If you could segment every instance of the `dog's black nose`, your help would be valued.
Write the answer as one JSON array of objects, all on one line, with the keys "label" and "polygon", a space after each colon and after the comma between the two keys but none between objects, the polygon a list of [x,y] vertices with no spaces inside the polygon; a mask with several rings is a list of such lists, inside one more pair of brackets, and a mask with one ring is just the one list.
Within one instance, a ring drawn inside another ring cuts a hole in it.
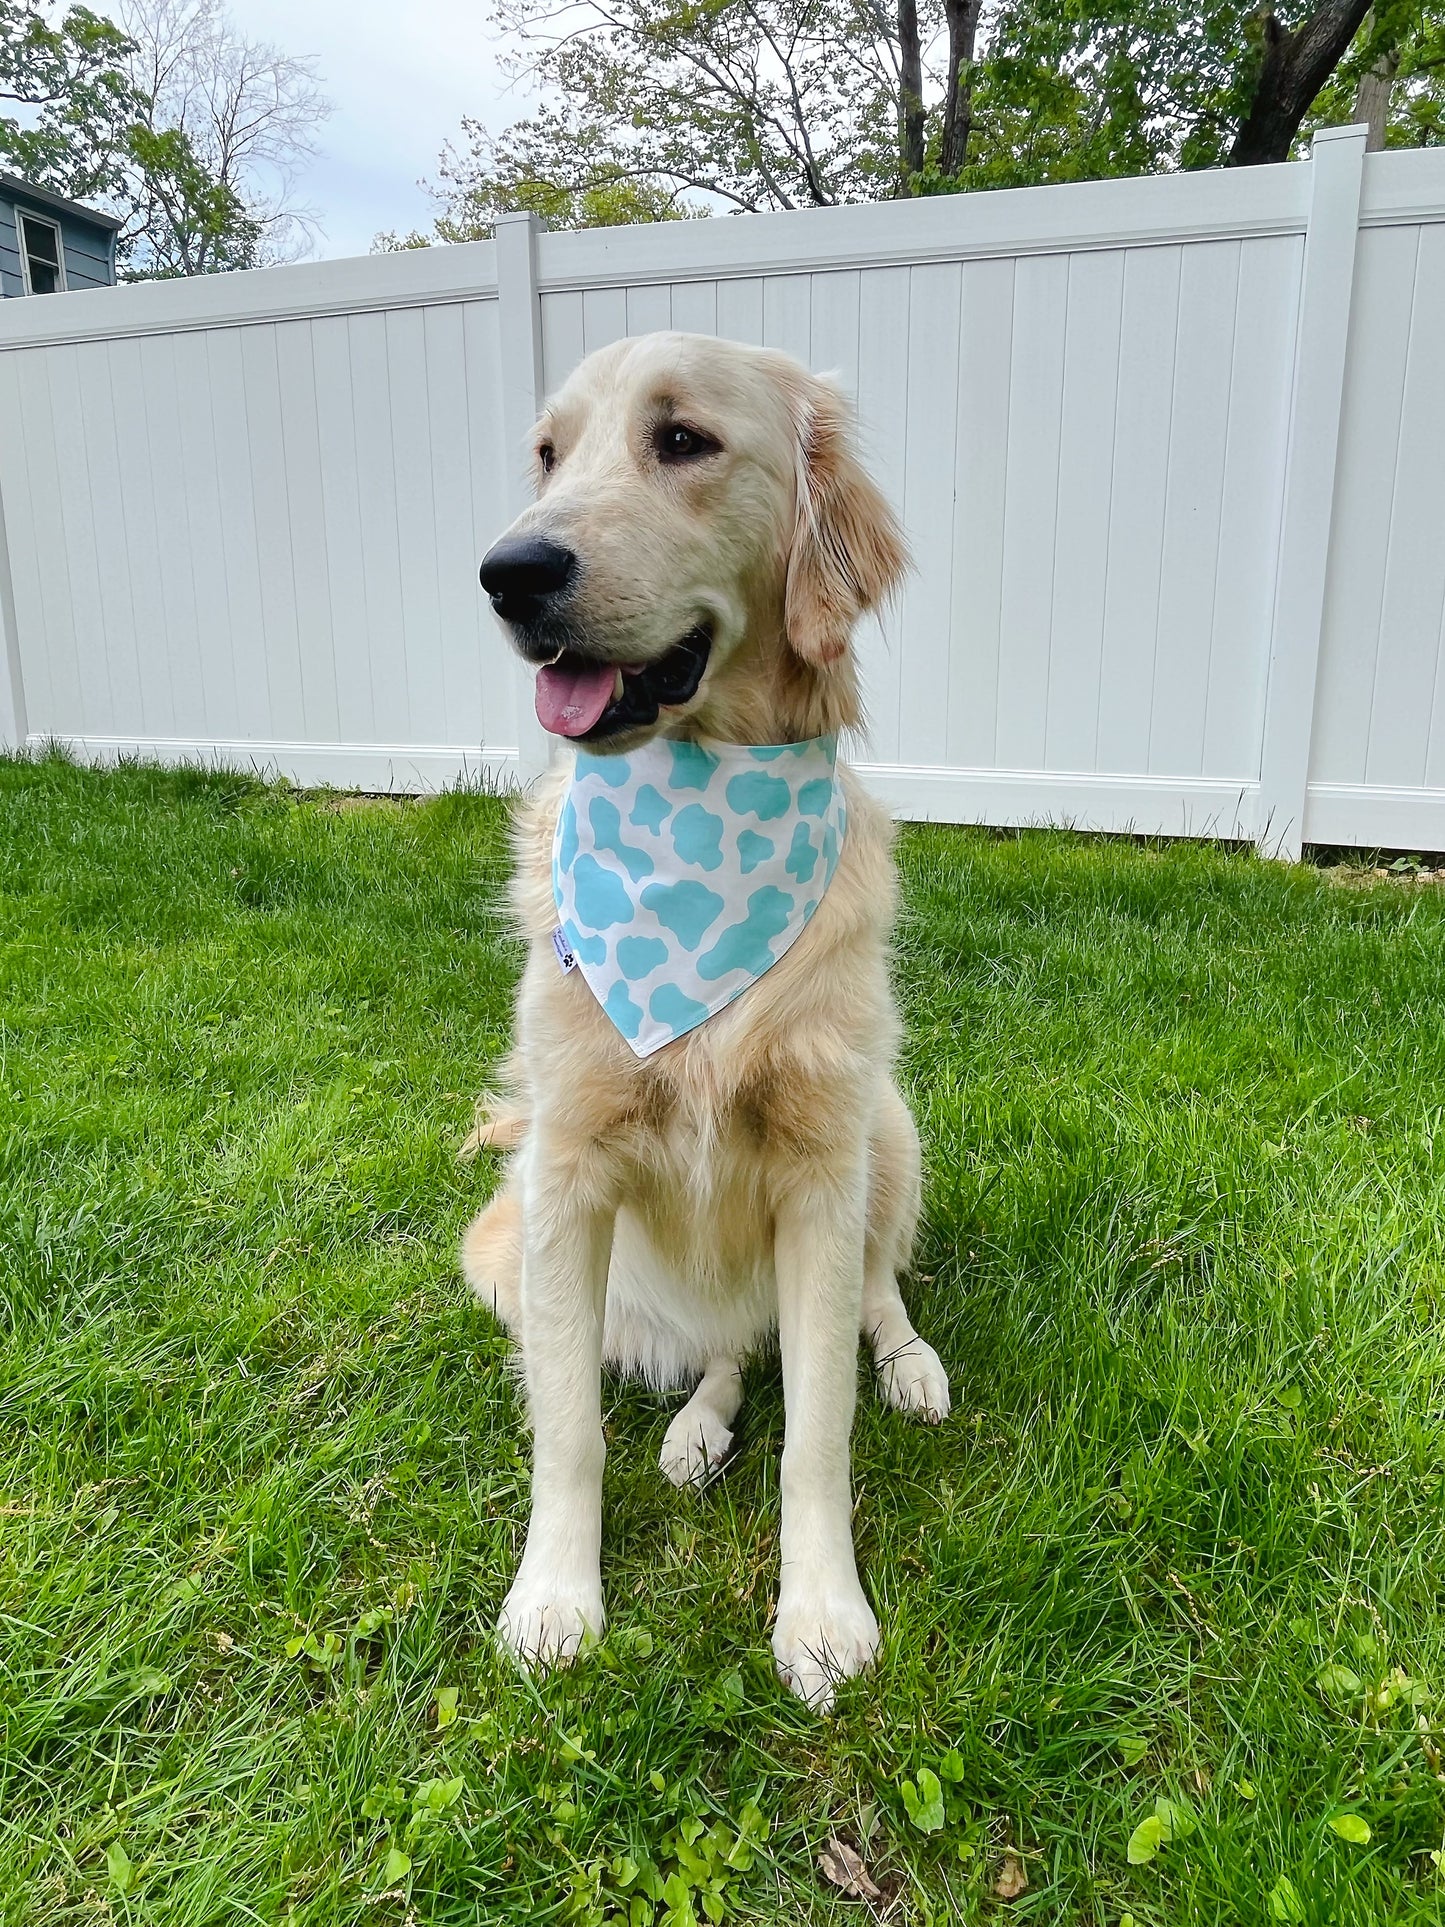
[{"label": "dog's black nose", "polygon": [[547,601],[565,589],[575,571],[576,557],[571,550],[538,535],[504,537],[491,548],[480,565],[479,579],[499,617],[517,624],[535,619],[543,613]]}]

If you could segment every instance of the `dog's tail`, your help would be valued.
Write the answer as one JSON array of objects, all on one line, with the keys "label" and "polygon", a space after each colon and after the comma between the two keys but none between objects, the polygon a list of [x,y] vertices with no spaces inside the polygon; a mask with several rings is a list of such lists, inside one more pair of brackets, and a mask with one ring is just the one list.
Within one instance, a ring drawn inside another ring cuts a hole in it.
[{"label": "dog's tail", "polygon": [[473,1126],[458,1150],[458,1158],[471,1159],[482,1149],[511,1150],[519,1144],[525,1132],[527,1120],[521,1112],[493,1094],[484,1092],[477,1101]]}]

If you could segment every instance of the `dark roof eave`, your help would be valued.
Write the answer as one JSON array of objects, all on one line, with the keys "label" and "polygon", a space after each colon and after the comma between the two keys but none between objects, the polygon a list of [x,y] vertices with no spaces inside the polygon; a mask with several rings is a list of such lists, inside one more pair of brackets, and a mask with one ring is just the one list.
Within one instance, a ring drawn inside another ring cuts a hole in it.
[{"label": "dark roof eave", "polygon": [[0,173],[0,192],[15,195],[33,201],[50,210],[78,217],[108,231],[119,231],[124,225],[123,220],[83,204],[75,202],[8,173]]}]

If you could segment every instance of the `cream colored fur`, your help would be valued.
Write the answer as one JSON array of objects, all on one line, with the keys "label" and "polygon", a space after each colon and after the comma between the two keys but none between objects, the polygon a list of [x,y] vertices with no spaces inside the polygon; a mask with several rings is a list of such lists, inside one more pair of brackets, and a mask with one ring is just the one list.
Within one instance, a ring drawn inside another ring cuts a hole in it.
[{"label": "cream colored fur", "polygon": [[[948,1381],[934,1351],[913,1332],[897,1286],[912,1244],[919,1197],[918,1136],[892,1075],[898,1027],[886,966],[895,892],[889,819],[845,768],[849,829],[836,875],[808,927],[772,970],[698,1030],[639,1061],[576,973],[561,973],[552,946],[551,841],[568,766],[560,762],[519,812],[513,903],[530,948],[518,997],[508,1094],[473,1133],[476,1143],[517,1144],[499,1193],[466,1232],[465,1276],[507,1325],[520,1347],[534,1429],[533,1509],[523,1560],[499,1620],[502,1639],[530,1662],[564,1661],[601,1628],[601,1363],[643,1374],[660,1387],[698,1382],[664,1438],[661,1468],[679,1484],[702,1476],[726,1456],[741,1395],[741,1362],[778,1332],[787,1412],[782,1468],[782,1568],[773,1643],[780,1673],[811,1705],[827,1705],[836,1681],[870,1662],[879,1630],[854,1566],[848,1453],[860,1328],[870,1340],[884,1396],[899,1409],[936,1421],[949,1411]],[[706,741],[784,742],[858,722],[851,628],[897,580],[905,557],[894,518],[856,460],[840,395],[783,356],[695,337],[664,335],[616,345],[585,361],[545,415],[537,436],[555,455],[534,507],[514,525],[564,542],[578,554],[581,604],[593,646],[619,662],[648,660],[705,618],[716,638],[708,672],[692,704],[663,712],[660,728]],[[678,419],[716,439],[720,453],[680,471],[660,467],[651,454],[657,420]]]}]

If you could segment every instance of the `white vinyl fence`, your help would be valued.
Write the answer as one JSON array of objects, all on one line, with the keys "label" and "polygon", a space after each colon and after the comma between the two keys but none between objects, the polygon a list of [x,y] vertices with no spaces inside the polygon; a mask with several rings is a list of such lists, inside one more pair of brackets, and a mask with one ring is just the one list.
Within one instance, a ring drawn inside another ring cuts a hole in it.
[{"label": "white vinyl fence", "polygon": [[477,559],[526,497],[522,445],[538,403],[584,353],[620,336],[669,326],[777,346],[840,376],[857,399],[867,457],[904,516],[917,566],[897,609],[860,635],[872,723],[858,757],[904,816],[1242,837],[1290,854],[1304,841],[1445,849],[1445,153],[1363,154],[1363,128],[1320,135],[1306,164],[554,236],[511,216],[492,243],[4,303],[0,310],[0,742],[64,740],[83,755],[221,759],[344,787],[426,789],[469,776],[524,781],[546,755],[523,678],[476,583]]}]

